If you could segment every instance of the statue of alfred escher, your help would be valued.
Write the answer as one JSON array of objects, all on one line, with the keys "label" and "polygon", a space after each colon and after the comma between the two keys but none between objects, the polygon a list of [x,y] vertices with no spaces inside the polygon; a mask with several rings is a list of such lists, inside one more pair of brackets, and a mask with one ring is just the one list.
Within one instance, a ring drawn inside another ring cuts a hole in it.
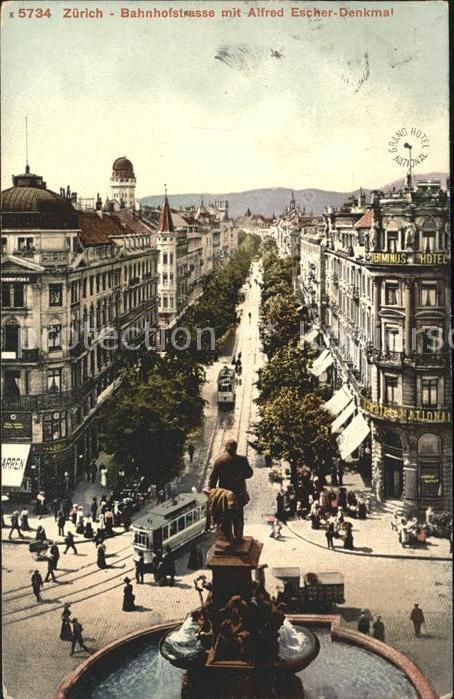
[{"label": "statue of alfred escher", "polygon": [[243,509],[250,499],[246,489],[245,481],[253,476],[253,471],[246,457],[237,454],[237,441],[230,439],[225,444],[225,450],[216,460],[209,478],[207,491],[208,499],[208,514],[217,527],[218,539],[227,541],[232,549],[243,542],[244,519]]}]

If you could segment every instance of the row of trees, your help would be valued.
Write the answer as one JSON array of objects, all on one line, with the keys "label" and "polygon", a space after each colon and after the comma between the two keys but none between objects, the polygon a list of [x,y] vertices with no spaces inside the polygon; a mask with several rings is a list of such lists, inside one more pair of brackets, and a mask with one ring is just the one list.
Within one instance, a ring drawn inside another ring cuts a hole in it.
[{"label": "row of trees", "polygon": [[320,475],[324,475],[331,469],[333,459],[337,454],[336,443],[331,431],[331,417],[323,408],[323,400],[319,394],[317,379],[309,372],[314,354],[307,344],[300,342],[300,323],[304,316],[304,309],[300,309],[292,289],[291,260],[279,258],[272,242],[267,242],[262,251],[262,261],[263,265],[261,339],[268,362],[259,373],[258,387],[260,392],[258,400],[260,420],[253,427],[253,446],[261,453],[268,454],[277,459],[284,459],[290,463],[294,483],[299,466],[307,465]]},{"label": "row of trees", "polygon": [[[215,361],[221,340],[237,321],[235,308],[239,298],[240,289],[247,276],[252,259],[257,253],[259,245],[258,240],[249,236],[243,239],[239,248],[226,265],[218,269],[204,281],[203,296],[194,306],[190,308],[179,322],[179,326],[185,329],[185,337],[190,333],[191,341],[187,349],[181,350],[169,343],[165,356],[150,351],[140,357],[140,370],[137,364],[124,370],[124,380],[114,399],[108,403],[102,415],[103,445],[104,450],[114,454],[116,468],[123,468],[128,475],[143,474],[159,486],[173,479],[179,470],[188,435],[200,424],[203,414],[204,402],[201,396],[201,389],[205,379],[205,365]],[[216,343],[214,350],[209,346],[196,347],[197,329],[214,328]]]}]

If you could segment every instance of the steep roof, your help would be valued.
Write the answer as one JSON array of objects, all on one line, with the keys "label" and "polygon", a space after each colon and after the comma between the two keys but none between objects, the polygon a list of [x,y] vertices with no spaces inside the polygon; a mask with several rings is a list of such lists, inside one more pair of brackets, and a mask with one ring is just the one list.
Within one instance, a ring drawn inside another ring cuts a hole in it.
[{"label": "steep roof", "polygon": [[111,242],[111,237],[116,236],[135,235],[136,233],[132,228],[125,224],[123,224],[117,216],[109,215],[104,215],[101,217],[95,213],[79,213],[80,238],[83,244],[88,245],[92,245],[107,244]]},{"label": "steep roof", "polygon": [[160,214],[158,229],[159,232],[174,232],[175,228],[173,222],[167,195],[166,194],[164,201]]},{"label": "steep roof", "polygon": [[370,229],[373,225],[374,220],[373,213],[372,209],[368,209],[359,220],[355,223],[355,227],[358,228],[365,228]]}]

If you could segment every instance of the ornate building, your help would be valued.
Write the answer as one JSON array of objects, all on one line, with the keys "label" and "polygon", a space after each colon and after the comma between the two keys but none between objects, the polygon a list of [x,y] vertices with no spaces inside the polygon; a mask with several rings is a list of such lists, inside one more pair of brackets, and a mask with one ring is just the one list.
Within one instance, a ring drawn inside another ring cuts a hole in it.
[{"label": "ornate building", "polygon": [[2,428],[2,458],[21,467],[19,488],[22,483],[26,464],[24,487],[30,490],[42,487],[54,492],[62,487],[65,470],[74,481],[98,450],[98,410],[118,386],[125,361],[135,361],[136,351],[157,326],[157,254],[149,228],[130,225],[118,216],[104,214],[101,210],[91,213],[81,213],[75,210],[70,199],[47,189],[42,177],[30,173],[27,166],[25,174],[13,177],[13,187],[2,193],[2,385],[3,405]]},{"label": "ornate building", "polygon": [[452,444],[450,352],[450,290],[448,196],[438,182],[418,182],[414,188],[408,180],[402,191],[372,193],[370,204],[361,196],[336,209],[326,210],[324,231],[301,231],[301,286],[306,303],[311,303],[313,324],[310,338],[323,337],[322,352],[314,363],[313,372],[336,389],[333,413],[341,457],[358,457],[364,467],[368,462],[375,492],[379,499],[403,500],[409,507],[448,507],[452,490]]}]

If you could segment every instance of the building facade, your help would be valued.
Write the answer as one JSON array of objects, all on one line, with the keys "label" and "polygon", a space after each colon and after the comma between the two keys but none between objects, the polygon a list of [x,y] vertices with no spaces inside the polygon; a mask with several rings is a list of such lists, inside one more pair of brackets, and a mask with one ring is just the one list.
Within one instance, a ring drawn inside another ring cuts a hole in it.
[{"label": "building facade", "polygon": [[320,354],[314,363],[314,373],[331,386],[340,412],[333,414],[342,458],[356,457],[370,473],[377,499],[402,500],[410,509],[449,508],[452,490],[452,447],[450,345],[450,245],[448,193],[436,182],[418,182],[414,188],[408,178],[402,191],[372,193],[370,204],[362,194],[338,208],[327,208],[324,226],[301,230],[300,289],[312,323],[307,337],[319,343]]},{"label": "building facade", "polygon": [[13,177],[13,187],[2,193],[2,390],[3,400],[2,447],[10,459],[15,459],[15,450],[25,454],[25,489],[32,490],[43,487],[52,492],[60,491],[65,480],[75,481],[98,451],[98,423],[99,409],[118,387],[125,362],[132,360],[147,337],[153,337],[157,324],[157,271],[158,255],[149,230],[133,228],[115,215],[105,215],[102,211],[82,213],[75,210],[70,200],[47,189],[42,177],[31,174],[27,166],[26,174]]}]

